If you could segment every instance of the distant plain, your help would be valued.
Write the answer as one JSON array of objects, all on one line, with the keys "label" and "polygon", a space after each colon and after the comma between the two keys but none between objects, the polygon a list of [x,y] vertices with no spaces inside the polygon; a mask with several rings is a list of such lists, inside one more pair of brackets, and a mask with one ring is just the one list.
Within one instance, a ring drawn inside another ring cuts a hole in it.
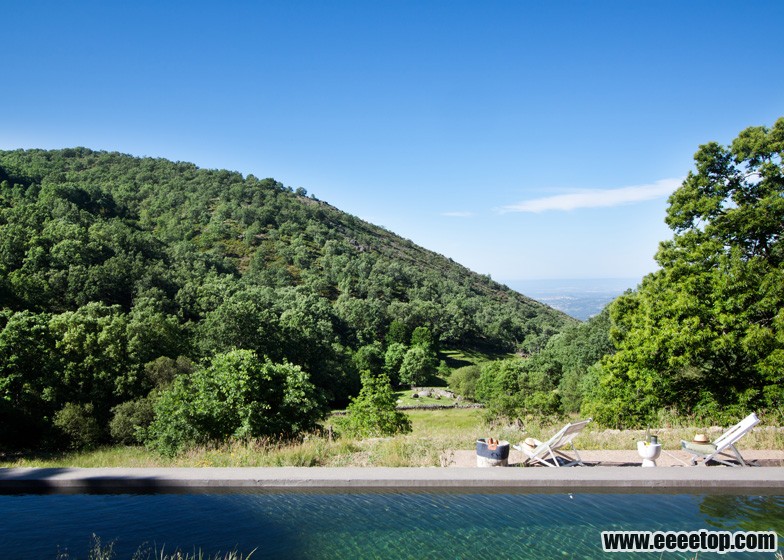
[{"label": "distant plain", "polygon": [[551,279],[506,281],[505,284],[516,291],[567,314],[579,320],[584,321],[597,314],[609,303],[628,289],[634,289],[640,282],[640,278],[583,278],[579,279]]}]

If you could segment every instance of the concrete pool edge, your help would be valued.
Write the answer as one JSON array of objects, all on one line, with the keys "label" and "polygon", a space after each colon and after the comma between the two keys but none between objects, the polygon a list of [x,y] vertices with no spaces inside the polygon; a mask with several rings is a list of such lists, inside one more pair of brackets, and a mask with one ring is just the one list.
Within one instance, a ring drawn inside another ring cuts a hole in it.
[{"label": "concrete pool edge", "polygon": [[339,468],[317,467],[225,468],[206,467],[202,468],[0,468],[0,493],[37,492],[129,492],[293,490],[300,489],[326,490],[333,489],[356,490],[445,490],[451,489],[545,491],[697,491],[781,490],[784,495],[784,467],[756,467],[736,468],[714,467],[650,468],[608,467],[536,468]]}]

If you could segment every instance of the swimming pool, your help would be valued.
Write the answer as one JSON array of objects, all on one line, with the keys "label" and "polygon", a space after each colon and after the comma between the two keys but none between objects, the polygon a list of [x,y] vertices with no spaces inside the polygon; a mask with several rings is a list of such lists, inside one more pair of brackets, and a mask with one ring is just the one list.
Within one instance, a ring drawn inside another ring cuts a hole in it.
[{"label": "swimming pool", "polygon": [[[269,491],[250,493],[0,495],[0,541],[3,558],[56,559],[58,551],[68,551],[72,557],[85,558],[94,533],[105,542],[114,541],[117,560],[129,559],[144,542],[170,552],[179,547],[188,553],[198,548],[209,554],[236,549],[244,554],[256,549],[252,559],[271,558],[301,559],[376,558],[603,558],[600,531],[617,530],[737,530],[774,531],[784,536],[784,496],[770,495],[563,493],[532,493],[506,490],[498,491],[364,491],[350,492],[308,491]],[[694,558],[694,554],[614,553],[612,558]],[[772,552],[724,555],[699,553],[699,558],[773,558]]]}]

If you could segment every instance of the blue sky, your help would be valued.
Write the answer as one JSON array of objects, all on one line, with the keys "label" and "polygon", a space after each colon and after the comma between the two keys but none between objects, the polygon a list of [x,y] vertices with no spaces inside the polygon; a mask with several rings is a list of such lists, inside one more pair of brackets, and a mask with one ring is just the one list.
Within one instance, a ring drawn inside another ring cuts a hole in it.
[{"label": "blue sky", "polygon": [[231,169],[307,189],[314,196],[501,281],[544,278],[639,277],[655,269],[654,255],[658,242],[671,236],[663,221],[667,197],[692,167],[692,156],[700,144],[713,140],[727,144],[747,125],[770,125],[784,113],[784,77],[779,60],[784,49],[784,1],[536,2],[283,1],[277,2],[50,2],[6,0],[3,4],[3,45],[0,56],[5,79],[0,90],[0,149],[79,146],[193,162],[202,167]]}]

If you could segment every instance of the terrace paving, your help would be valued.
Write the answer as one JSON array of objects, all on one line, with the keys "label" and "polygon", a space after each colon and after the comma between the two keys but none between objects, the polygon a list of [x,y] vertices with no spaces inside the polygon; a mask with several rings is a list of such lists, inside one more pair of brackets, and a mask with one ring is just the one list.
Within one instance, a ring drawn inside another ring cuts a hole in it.
[{"label": "terrace paving", "polygon": [[[619,467],[640,467],[641,459],[636,450],[582,450],[578,449],[578,453],[586,466]],[[750,450],[740,449],[743,458],[756,466],[784,467],[784,450]],[[449,452],[442,457],[442,465],[449,467],[476,467],[476,457],[475,450],[455,450]],[[657,467],[682,467],[689,466],[689,454],[681,450],[674,451],[663,450],[657,462]],[[521,466],[525,457],[521,452],[511,448],[509,458],[509,466]],[[713,463],[710,468],[715,468]]]}]

